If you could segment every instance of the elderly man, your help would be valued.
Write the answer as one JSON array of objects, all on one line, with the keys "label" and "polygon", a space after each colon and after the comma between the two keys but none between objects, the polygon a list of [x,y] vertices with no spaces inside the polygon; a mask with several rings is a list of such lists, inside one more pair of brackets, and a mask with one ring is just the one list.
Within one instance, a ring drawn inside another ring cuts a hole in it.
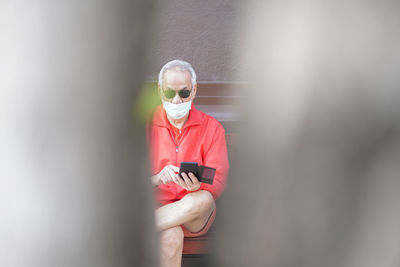
[{"label": "elderly man", "polygon": [[[184,237],[192,237],[204,235],[208,230],[213,222],[216,212],[215,201],[225,188],[229,165],[228,161],[224,128],[217,120],[196,109],[192,102],[196,95],[197,90],[196,75],[191,65],[185,61],[173,60],[164,65],[160,72],[158,88],[162,104],[155,109],[148,130],[153,175],[151,181],[155,188],[158,207],[155,212],[156,225],[160,232],[161,246],[161,260],[162,266],[180,266]],[[213,184],[200,183],[197,177],[191,172],[178,175],[180,162],[196,162],[200,165],[216,168]]]}]

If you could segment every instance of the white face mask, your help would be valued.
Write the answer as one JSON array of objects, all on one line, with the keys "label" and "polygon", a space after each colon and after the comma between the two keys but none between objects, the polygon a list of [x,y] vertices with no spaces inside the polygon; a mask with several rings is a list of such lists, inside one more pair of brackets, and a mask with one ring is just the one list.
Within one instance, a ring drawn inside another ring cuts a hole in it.
[{"label": "white face mask", "polygon": [[173,103],[162,100],[163,106],[165,110],[170,117],[174,119],[178,119],[182,118],[189,112],[191,108],[192,100],[187,102],[185,102],[178,104],[173,104]]}]

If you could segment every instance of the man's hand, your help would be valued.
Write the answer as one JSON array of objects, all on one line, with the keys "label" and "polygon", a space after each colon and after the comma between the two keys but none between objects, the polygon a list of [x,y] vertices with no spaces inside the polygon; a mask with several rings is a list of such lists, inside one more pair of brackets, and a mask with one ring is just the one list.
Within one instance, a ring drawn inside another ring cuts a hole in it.
[{"label": "man's hand", "polygon": [[200,183],[197,178],[193,173],[189,172],[189,175],[183,172],[181,175],[182,175],[182,179],[178,174],[176,177],[176,181],[174,181],[175,183],[179,185],[183,188],[189,191],[195,191],[199,189],[201,184]]},{"label": "man's hand", "polygon": [[177,172],[179,172],[179,168],[177,166],[171,165],[166,165],[162,170],[162,171],[155,175],[151,177],[151,181],[154,186],[157,186],[161,184],[161,183],[166,184],[170,182],[175,182],[177,178],[176,177],[178,176]]}]

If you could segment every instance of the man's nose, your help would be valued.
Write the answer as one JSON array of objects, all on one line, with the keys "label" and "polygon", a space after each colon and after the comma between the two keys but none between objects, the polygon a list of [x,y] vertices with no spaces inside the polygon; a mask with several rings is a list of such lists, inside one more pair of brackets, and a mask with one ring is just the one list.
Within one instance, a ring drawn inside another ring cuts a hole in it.
[{"label": "man's nose", "polygon": [[178,104],[182,103],[182,99],[180,97],[178,93],[176,93],[176,94],[172,101],[173,104]]}]

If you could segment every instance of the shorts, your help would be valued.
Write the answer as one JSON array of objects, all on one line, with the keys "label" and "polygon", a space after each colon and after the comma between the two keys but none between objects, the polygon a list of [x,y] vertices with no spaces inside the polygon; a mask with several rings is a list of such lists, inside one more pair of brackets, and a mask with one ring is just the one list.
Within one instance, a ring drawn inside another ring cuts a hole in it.
[{"label": "shorts", "polygon": [[190,232],[187,228],[182,225],[181,226],[182,229],[184,234],[184,237],[197,237],[205,235],[208,232],[212,225],[215,219],[216,215],[216,207],[212,212],[205,225],[200,231],[194,233]]}]

